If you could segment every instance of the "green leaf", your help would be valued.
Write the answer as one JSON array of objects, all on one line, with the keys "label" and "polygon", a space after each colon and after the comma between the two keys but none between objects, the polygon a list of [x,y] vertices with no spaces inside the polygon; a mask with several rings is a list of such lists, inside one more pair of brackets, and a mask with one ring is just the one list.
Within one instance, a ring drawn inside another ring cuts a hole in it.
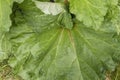
[{"label": "green leaf", "polygon": [[[120,15],[120,7],[118,6],[112,6],[109,11],[107,17],[109,17],[108,20],[110,20],[113,24],[114,26],[115,24],[116,31],[119,36],[120,30],[120,19],[119,21]],[[111,16],[113,17],[110,17]]]},{"label": "green leaf", "polygon": [[[11,25],[10,14],[12,13],[11,8],[12,10],[12,5],[14,0],[0,0],[0,32],[9,31],[9,29]],[[14,1],[20,2],[24,1],[22,0],[16,0]]]},{"label": "green leaf", "polygon": [[110,0],[106,1],[108,0],[69,0],[70,4],[70,9],[71,13],[75,14],[78,20],[83,22],[86,26],[91,27],[91,26],[96,29],[98,29],[102,23],[103,20],[104,22],[104,16],[106,15],[108,7],[105,5],[109,5],[111,3],[117,5],[116,3],[119,2],[117,0],[113,0],[109,1]]},{"label": "green leaf", "polygon": [[73,30],[61,29],[58,24],[54,25],[56,28],[49,29],[41,33],[36,33],[29,31],[30,26],[23,24],[19,25],[12,28],[11,33],[11,41],[13,45],[13,51],[14,57],[9,60],[10,65],[14,68],[15,73],[16,73],[24,78],[22,79],[29,80],[35,80],[33,79],[41,80],[45,80],[49,79],[54,80],[98,80],[104,80],[105,73],[103,72],[106,70],[114,71],[116,65],[117,64],[113,61],[112,56],[116,51],[118,48],[118,44],[114,38],[112,38],[113,33],[109,33],[101,32],[100,31],[96,32],[93,30],[89,28],[85,28],[84,25],[80,24],[76,24],[76,25]]},{"label": "green leaf", "polygon": [[58,20],[58,24],[60,24],[62,26],[64,26],[64,28],[72,29],[73,25],[73,20],[72,22],[71,14],[66,11],[61,13],[60,14],[55,16],[51,15],[48,15],[43,13],[37,8],[36,7],[33,3],[34,2],[29,2],[29,4],[27,0],[25,1],[21,4],[19,6],[21,10],[24,17],[28,23],[29,24],[33,26],[34,30],[38,32],[42,32],[42,30],[53,28],[50,26],[45,26],[48,25],[55,25],[51,23],[54,23],[56,21],[57,22]]},{"label": "green leaf", "polygon": [[[64,12],[62,16],[60,16],[62,14],[56,15],[52,15],[48,14],[48,15],[44,14],[43,11],[38,9],[33,2],[29,0],[25,0],[23,3],[19,4],[15,3],[13,7],[12,20],[13,23],[9,31],[10,32],[4,33],[4,36],[6,37],[2,37],[2,45],[2,50],[4,50],[7,56],[10,55],[9,60],[8,58],[8,63],[13,69],[14,74],[21,76],[24,80],[105,80],[106,75],[106,71],[110,71],[110,72],[114,71],[117,64],[118,63],[115,63],[120,61],[119,57],[120,55],[120,38],[118,34],[117,36],[114,29],[115,25],[111,24],[113,23],[105,19],[100,29],[99,30],[95,30],[91,28],[87,27],[83,24],[75,19],[74,20],[74,25],[71,18],[71,14],[67,12]],[[57,21],[60,17],[60,23]],[[0,56],[0,60],[2,56]]]},{"label": "green leaf", "polygon": [[113,5],[111,6],[115,5],[114,6],[118,5],[119,0],[107,0],[107,4],[110,6]]},{"label": "green leaf", "polygon": [[64,2],[66,0],[53,0],[56,2]]},{"label": "green leaf", "polygon": [[[55,21],[51,22],[51,26],[50,24],[42,26],[40,26],[40,28],[45,27],[53,27],[51,28],[43,28],[40,33],[35,31],[34,30],[35,25],[31,25],[27,18],[28,14],[27,17],[24,16],[28,10],[30,15],[32,9],[33,10],[38,10],[34,8],[30,9],[26,7],[24,7],[22,13],[25,13],[21,15],[20,11],[16,12],[15,22],[13,26],[11,27],[10,32],[6,35],[10,37],[9,38],[12,45],[12,52],[11,52],[14,56],[9,59],[9,65],[14,69],[13,73],[20,75],[23,79],[28,80],[48,80],[46,79],[55,80],[96,80],[101,79],[99,80],[104,80],[105,76],[105,71],[107,70],[114,71],[116,64],[113,60],[113,56],[120,54],[118,49],[120,44],[115,40],[119,38],[113,38],[114,32],[95,31],[90,28],[86,28],[85,26],[80,23],[76,21],[76,25],[74,25],[74,28],[70,30],[63,28]],[[42,21],[40,20],[36,20],[39,25],[40,25]],[[36,17],[36,19],[40,19],[42,17]],[[20,7],[22,8],[22,4]],[[40,14],[42,15],[41,11]],[[34,19],[33,22],[35,22]]]},{"label": "green leaf", "polygon": [[[57,19],[59,23],[60,24],[62,24],[60,25],[66,27],[64,28],[72,29],[73,25],[73,23],[72,18],[70,13],[66,11],[65,10],[63,6],[63,5],[57,3],[43,2],[35,1],[36,6],[39,8],[40,8],[41,11],[46,14],[50,14],[48,15],[44,15],[43,18],[42,18],[42,14],[41,16],[40,14],[41,18],[39,17],[38,16],[38,15],[36,16],[40,19],[44,19],[45,19],[47,20],[43,20],[45,21],[43,22],[42,20],[41,21],[42,23],[40,25],[44,24],[44,25],[49,24],[48,23],[57,20],[55,19],[54,18],[54,17],[59,19]],[[54,16],[52,15],[56,15],[59,14],[58,16]],[[45,22],[47,22],[46,24],[44,22]]]},{"label": "green leaf", "polygon": [[[11,4],[12,0],[11,1],[3,0],[5,1],[1,0],[0,1],[0,32],[7,31],[9,30],[9,28],[11,25],[10,17],[9,17],[11,13]],[[5,8],[6,8],[6,9],[5,10]]]},{"label": "green leaf", "polygon": [[[10,15],[12,13],[12,10],[11,9],[12,9],[12,5],[14,1],[19,2],[19,3],[22,2],[23,0],[0,0],[0,56],[1,56],[0,61],[5,58],[6,56],[3,56],[8,54],[5,54],[4,50],[2,49],[5,48],[4,46],[6,45],[7,46],[6,44],[5,45],[3,45],[5,41],[7,42],[6,38],[5,37],[6,32],[8,32],[11,25]],[[3,48],[2,45],[3,45]],[[5,38],[5,39],[4,38]],[[4,41],[5,40],[5,41]]]},{"label": "green leaf", "polygon": [[[28,0],[25,0],[23,3],[18,6],[18,4],[17,6],[18,8],[19,7],[15,14],[17,16],[21,16],[20,20],[19,18],[15,18],[15,22],[19,22],[23,17],[29,25],[31,25],[35,32],[42,32],[44,30],[52,28],[51,26],[45,26],[48,25],[55,25],[51,23],[55,22],[53,21],[57,21],[58,15],[55,16],[51,15],[47,15],[43,13],[43,12],[38,9],[34,3]],[[15,11],[16,9],[15,10],[16,6],[15,5],[14,7]]]}]

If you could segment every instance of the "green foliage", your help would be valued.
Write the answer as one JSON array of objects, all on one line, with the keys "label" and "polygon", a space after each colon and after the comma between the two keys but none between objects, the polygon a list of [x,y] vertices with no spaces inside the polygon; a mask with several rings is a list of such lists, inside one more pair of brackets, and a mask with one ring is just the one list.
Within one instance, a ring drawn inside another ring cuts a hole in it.
[{"label": "green foliage", "polygon": [[39,1],[33,0],[0,0],[0,62],[7,60],[5,65],[10,66],[10,71],[11,69],[12,74],[17,75],[21,77],[25,80],[105,80],[106,76],[106,72],[111,72],[115,71],[117,66],[120,61],[120,35],[119,37],[120,29],[120,9],[118,0],[70,0],[66,1],[62,0],[55,0],[55,4],[49,0],[37,0]]},{"label": "green foliage", "polygon": [[7,46],[7,44],[5,43],[9,42],[5,40],[8,38],[5,38],[6,31],[7,32],[8,32],[10,28],[11,24],[10,15],[12,12],[12,6],[14,1],[19,2],[19,3],[23,1],[24,0],[0,0],[0,62],[3,58],[4,59],[7,57],[6,52],[7,54],[6,50],[4,50]]}]

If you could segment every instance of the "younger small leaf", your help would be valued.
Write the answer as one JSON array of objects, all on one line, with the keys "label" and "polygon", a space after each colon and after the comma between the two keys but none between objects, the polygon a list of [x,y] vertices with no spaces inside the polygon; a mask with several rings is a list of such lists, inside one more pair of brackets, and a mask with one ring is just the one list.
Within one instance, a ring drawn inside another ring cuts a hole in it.
[{"label": "younger small leaf", "polygon": [[58,19],[58,20],[60,24],[61,25],[68,29],[72,29],[73,25],[72,17],[70,13],[66,12],[62,13],[61,13]]}]

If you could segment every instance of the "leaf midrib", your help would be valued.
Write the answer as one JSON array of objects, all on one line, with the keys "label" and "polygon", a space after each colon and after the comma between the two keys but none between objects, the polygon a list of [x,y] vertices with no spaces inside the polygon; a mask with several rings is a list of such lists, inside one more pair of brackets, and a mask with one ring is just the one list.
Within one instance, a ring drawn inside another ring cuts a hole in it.
[{"label": "leaf midrib", "polygon": [[77,62],[79,69],[79,70],[81,74],[80,75],[82,80],[83,80],[82,72],[81,71],[79,61],[78,56],[76,51],[75,42],[74,41],[70,30],[68,30],[68,33],[71,44],[75,53]]}]

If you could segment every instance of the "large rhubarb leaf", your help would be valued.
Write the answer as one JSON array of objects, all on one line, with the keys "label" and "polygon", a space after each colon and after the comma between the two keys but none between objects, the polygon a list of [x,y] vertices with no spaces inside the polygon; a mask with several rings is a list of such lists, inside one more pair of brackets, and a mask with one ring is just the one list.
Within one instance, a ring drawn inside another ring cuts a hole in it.
[{"label": "large rhubarb leaf", "polygon": [[[76,20],[75,21],[74,28],[70,30],[67,29],[61,26],[56,20],[57,16],[53,17],[52,15],[46,15],[44,14],[31,3],[27,4],[27,0],[24,3],[18,6],[18,10],[14,14],[14,23],[11,28],[10,31],[7,35],[8,36],[12,46],[11,51],[11,56],[9,60],[9,65],[13,68],[13,72],[16,74],[20,75],[23,79],[28,80],[105,80],[105,75],[106,71],[114,71],[117,64],[114,61],[120,53],[119,48],[120,43],[119,38],[119,36],[116,36],[114,30],[111,30],[105,31],[107,26],[103,23],[104,27],[98,31],[96,31],[90,28],[84,27],[86,26]],[[31,5],[31,7],[28,7],[27,5]],[[23,6],[25,3],[26,5],[27,6]]]},{"label": "large rhubarb leaf", "polygon": [[[25,0],[24,2],[20,4],[14,3],[12,16],[11,14],[13,24],[11,26],[11,21],[8,26],[6,26],[1,23],[0,30],[0,34],[3,34],[0,38],[1,42],[0,43],[1,52],[4,51],[4,53],[9,53],[8,66],[9,64],[12,68],[13,70],[12,72],[17,75],[21,76],[24,80],[105,80],[106,75],[106,71],[114,71],[117,64],[120,60],[119,58],[120,54],[120,36],[116,34],[116,25],[114,25],[119,19],[118,20],[119,13],[116,11],[118,11],[118,7],[114,5],[116,5],[116,0],[106,0],[98,1],[92,0],[94,1],[86,0],[69,0],[70,4],[70,10],[73,14],[69,13],[69,9],[68,11],[58,12],[56,15],[56,7],[53,7],[53,5],[49,6],[54,8],[55,13],[50,11],[50,14],[45,14],[47,13],[43,10],[47,8],[37,9],[40,7],[36,6],[36,2],[31,2],[34,0]],[[95,30],[89,27],[86,27],[86,25],[92,26],[96,28],[97,26],[102,27],[98,30]],[[9,14],[6,13],[7,17],[9,20],[6,19],[6,21],[10,21],[9,16],[10,16],[11,12],[9,12]],[[52,3],[44,2],[40,2],[40,4],[38,4],[39,2],[37,1],[37,5],[43,4],[46,3],[50,4]],[[5,56],[0,55],[0,59],[4,59]],[[105,19],[101,26],[100,25],[103,20],[103,16]],[[106,4],[110,4],[115,6],[113,7],[112,7]],[[107,10],[107,6],[109,6],[108,12],[105,10]],[[47,0],[38,0],[41,1],[49,1]],[[7,8],[11,11],[11,8],[12,7]],[[13,1],[11,1],[11,6],[12,6]],[[98,14],[99,10],[102,13]],[[114,13],[118,15],[113,16],[113,15]],[[21,3],[21,0],[14,0],[16,1],[20,1]],[[54,0],[57,1],[63,1],[61,0]],[[93,10],[92,11],[91,13],[89,9]],[[1,21],[2,21],[2,17],[0,16]],[[77,19],[74,19],[76,15]],[[87,19],[88,23],[85,23]],[[8,54],[3,54],[7,56]],[[109,17],[112,15],[113,17]],[[83,23],[81,22],[79,21],[83,21]],[[1,2],[5,2],[5,0],[4,1]],[[8,5],[3,5],[6,6]],[[82,11],[83,13],[80,12]],[[82,19],[81,17],[82,14]],[[83,19],[84,16],[84,21]]]},{"label": "large rhubarb leaf", "polygon": [[[17,26],[13,26],[10,33],[12,45],[12,52],[14,56],[9,60],[9,62],[10,66],[14,68],[14,72],[24,78],[22,79],[29,80],[57,80],[104,80],[105,76],[105,71],[107,70],[114,71],[116,64],[113,60],[113,55],[117,53],[116,52],[118,48],[118,44],[115,38],[113,38],[114,33],[99,32],[101,31],[96,32],[92,29],[86,28],[80,23],[81,24],[76,24],[73,30],[61,29],[58,24],[52,25],[56,27],[55,28],[49,29],[40,33],[36,33],[29,28],[31,27],[24,23],[25,24],[22,23]],[[118,51],[117,54],[120,54]]]}]

